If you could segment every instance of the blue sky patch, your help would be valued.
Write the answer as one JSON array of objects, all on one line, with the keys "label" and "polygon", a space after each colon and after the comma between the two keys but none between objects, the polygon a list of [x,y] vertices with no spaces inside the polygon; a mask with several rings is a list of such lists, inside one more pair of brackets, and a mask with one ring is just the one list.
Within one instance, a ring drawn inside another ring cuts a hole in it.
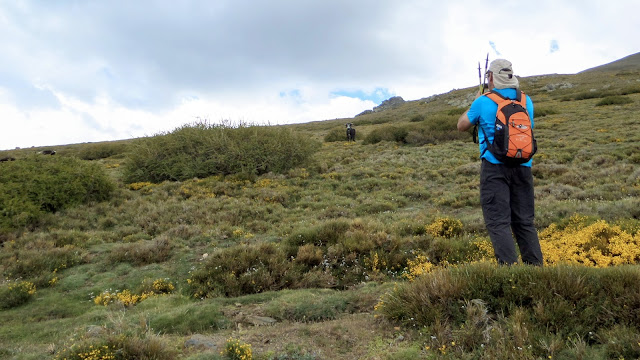
[{"label": "blue sky patch", "polygon": [[501,56],[502,55],[497,49],[496,45],[493,41],[489,41],[489,43],[492,49],[493,49],[497,56]]},{"label": "blue sky patch", "polygon": [[342,96],[361,99],[365,101],[369,100],[375,103],[375,104],[379,104],[383,101],[391,97],[395,96],[395,93],[390,92],[388,88],[383,88],[379,87],[371,91],[366,91],[361,89],[353,90],[340,90],[331,92],[331,96]]}]

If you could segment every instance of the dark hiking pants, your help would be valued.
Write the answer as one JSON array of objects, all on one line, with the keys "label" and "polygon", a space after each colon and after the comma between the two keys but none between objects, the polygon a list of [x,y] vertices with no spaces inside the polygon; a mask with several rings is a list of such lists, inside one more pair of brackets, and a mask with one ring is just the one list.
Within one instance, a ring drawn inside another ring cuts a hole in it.
[{"label": "dark hiking pants", "polygon": [[512,233],[515,237],[523,262],[527,264],[542,265],[543,260],[538,237],[534,224],[534,199],[533,180],[531,168],[522,166],[511,167],[493,164],[483,159],[481,169],[480,194],[484,219],[494,250],[496,258],[499,264],[517,264],[518,258]]}]

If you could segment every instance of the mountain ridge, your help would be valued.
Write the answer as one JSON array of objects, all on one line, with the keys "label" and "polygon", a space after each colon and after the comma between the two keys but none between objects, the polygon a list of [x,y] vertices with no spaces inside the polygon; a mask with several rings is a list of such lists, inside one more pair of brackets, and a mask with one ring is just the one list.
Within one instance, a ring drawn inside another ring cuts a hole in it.
[{"label": "mountain ridge", "polygon": [[601,65],[581,71],[577,74],[600,71],[616,71],[636,69],[640,68],[640,52],[632,54],[612,62]]}]

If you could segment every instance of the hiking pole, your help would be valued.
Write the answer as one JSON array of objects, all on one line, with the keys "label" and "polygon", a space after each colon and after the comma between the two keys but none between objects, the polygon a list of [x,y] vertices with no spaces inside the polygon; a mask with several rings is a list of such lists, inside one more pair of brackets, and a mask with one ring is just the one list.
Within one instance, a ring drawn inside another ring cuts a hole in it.
[{"label": "hiking pole", "polygon": [[[485,63],[485,69],[484,76],[482,76],[481,71],[480,62],[478,62],[478,66],[479,76],[481,83],[479,87],[481,94],[484,94],[485,90],[485,85],[488,67],[489,53],[487,53],[487,55]],[[477,122],[474,126],[472,133],[474,143],[479,143],[478,127],[478,123]]]},{"label": "hiking pole", "polygon": [[[479,82],[480,82],[479,86],[479,90],[481,94],[484,93],[484,79],[482,75],[480,62],[478,62],[478,66]],[[476,123],[473,128],[472,133],[473,143],[478,143],[478,124]]]},{"label": "hiking pole", "polygon": [[485,89],[485,84],[488,68],[489,53],[487,53],[487,55],[485,63],[485,68],[484,77],[482,83],[482,93],[484,93]]},{"label": "hiking pole", "polygon": [[481,70],[481,66],[479,61],[478,63],[478,67],[479,81],[479,89],[483,94],[484,84],[484,80],[482,76]]}]

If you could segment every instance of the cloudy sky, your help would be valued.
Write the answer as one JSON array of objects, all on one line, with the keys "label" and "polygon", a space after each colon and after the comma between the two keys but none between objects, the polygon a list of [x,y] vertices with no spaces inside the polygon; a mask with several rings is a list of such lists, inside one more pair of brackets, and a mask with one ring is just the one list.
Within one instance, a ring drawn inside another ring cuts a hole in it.
[{"label": "cloudy sky", "polygon": [[516,75],[525,76],[558,73],[569,74],[609,62],[640,51],[638,19],[640,0],[552,0],[497,2],[469,0],[251,0],[0,0],[0,149],[124,139],[157,134],[200,119],[267,124],[283,124],[351,117],[394,95],[413,100],[477,84],[477,63],[489,54],[491,60],[500,57],[512,60]]}]

